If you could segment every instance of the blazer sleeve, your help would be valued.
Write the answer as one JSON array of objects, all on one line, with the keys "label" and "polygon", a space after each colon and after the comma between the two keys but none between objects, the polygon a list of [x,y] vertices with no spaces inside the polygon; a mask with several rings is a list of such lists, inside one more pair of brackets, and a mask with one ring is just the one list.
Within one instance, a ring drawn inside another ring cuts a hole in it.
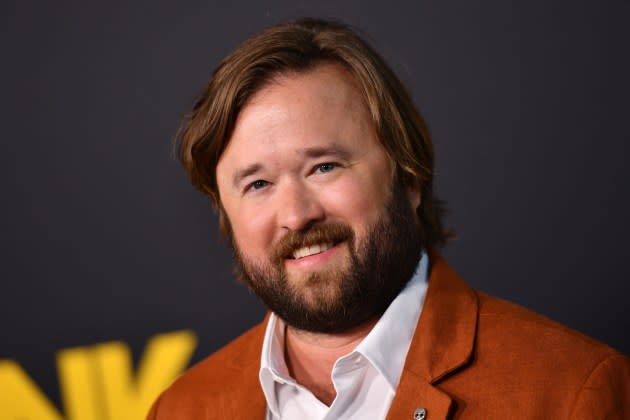
[{"label": "blazer sleeve", "polygon": [[630,419],[630,360],[623,355],[616,353],[604,359],[597,365],[583,385],[575,402],[570,419],[600,419],[615,420]]}]

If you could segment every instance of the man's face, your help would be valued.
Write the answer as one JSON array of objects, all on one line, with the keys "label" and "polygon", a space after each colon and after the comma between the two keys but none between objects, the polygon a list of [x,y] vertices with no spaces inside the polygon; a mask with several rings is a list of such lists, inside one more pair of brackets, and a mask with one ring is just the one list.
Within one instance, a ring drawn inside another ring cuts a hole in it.
[{"label": "man's face", "polygon": [[268,306],[290,325],[310,331],[329,332],[350,328],[381,314],[412,275],[420,253],[420,246],[415,209],[419,205],[420,195],[417,190],[404,187],[394,174],[394,168],[377,137],[368,111],[351,75],[339,65],[324,64],[309,72],[279,76],[253,96],[239,114],[232,137],[217,166],[217,180],[222,204],[230,224],[230,233],[241,275]]}]

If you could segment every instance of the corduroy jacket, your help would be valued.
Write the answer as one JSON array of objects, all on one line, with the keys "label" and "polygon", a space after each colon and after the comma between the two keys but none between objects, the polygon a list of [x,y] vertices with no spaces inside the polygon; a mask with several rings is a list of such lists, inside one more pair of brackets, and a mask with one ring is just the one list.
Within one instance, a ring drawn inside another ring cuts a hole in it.
[{"label": "corduroy jacket", "polygon": [[[479,292],[466,285],[438,254],[432,253],[428,288],[423,309],[405,363],[398,388],[388,414],[387,420],[412,420],[423,411],[425,420],[462,419],[572,419],[630,419],[630,360],[610,347],[519,306]],[[265,326],[264,321],[186,372],[157,399],[148,415],[148,420],[265,419],[266,405],[258,377]]]}]

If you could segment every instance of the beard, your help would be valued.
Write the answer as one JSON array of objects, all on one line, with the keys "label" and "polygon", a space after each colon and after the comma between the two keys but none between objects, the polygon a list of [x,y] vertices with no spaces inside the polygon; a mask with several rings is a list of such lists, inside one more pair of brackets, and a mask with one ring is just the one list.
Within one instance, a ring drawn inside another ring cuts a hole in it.
[{"label": "beard", "polygon": [[[420,259],[422,247],[420,227],[417,217],[408,201],[406,190],[399,178],[395,176],[391,196],[377,220],[369,227],[363,238],[358,238],[350,226],[344,223],[315,224],[301,231],[290,231],[272,247],[268,262],[264,264],[249,259],[241,253],[231,233],[230,237],[235,258],[235,270],[239,279],[247,284],[266,306],[290,326],[300,330],[319,333],[335,333],[349,330],[381,316],[411,278]],[[284,260],[292,258],[293,251],[307,245],[326,243],[336,245],[345,242],[349,255],[342,267],[338,267],[314,271],[297,279],[288,276],[284,266]]]}]

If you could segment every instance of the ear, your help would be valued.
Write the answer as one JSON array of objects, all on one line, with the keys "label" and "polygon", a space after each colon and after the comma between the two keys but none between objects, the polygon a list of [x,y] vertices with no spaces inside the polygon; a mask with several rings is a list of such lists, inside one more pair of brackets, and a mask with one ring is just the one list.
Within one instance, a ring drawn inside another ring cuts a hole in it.
[{"label": "ear", "polygon": [[421,194],[420,187],[417,181],[411,183],[406,187],[407,195],[411,205],[415,212],[419,207],[421,203]]},{"label": "ear", "polygon": [[414,176],[410,176],[405,174],[403,170],[395,165],[393,165],[393,171],[394,182],[400,182],[405,190],[410,205],[415,214],[421,203],[421,192],[420,183],[418,179]]}]

